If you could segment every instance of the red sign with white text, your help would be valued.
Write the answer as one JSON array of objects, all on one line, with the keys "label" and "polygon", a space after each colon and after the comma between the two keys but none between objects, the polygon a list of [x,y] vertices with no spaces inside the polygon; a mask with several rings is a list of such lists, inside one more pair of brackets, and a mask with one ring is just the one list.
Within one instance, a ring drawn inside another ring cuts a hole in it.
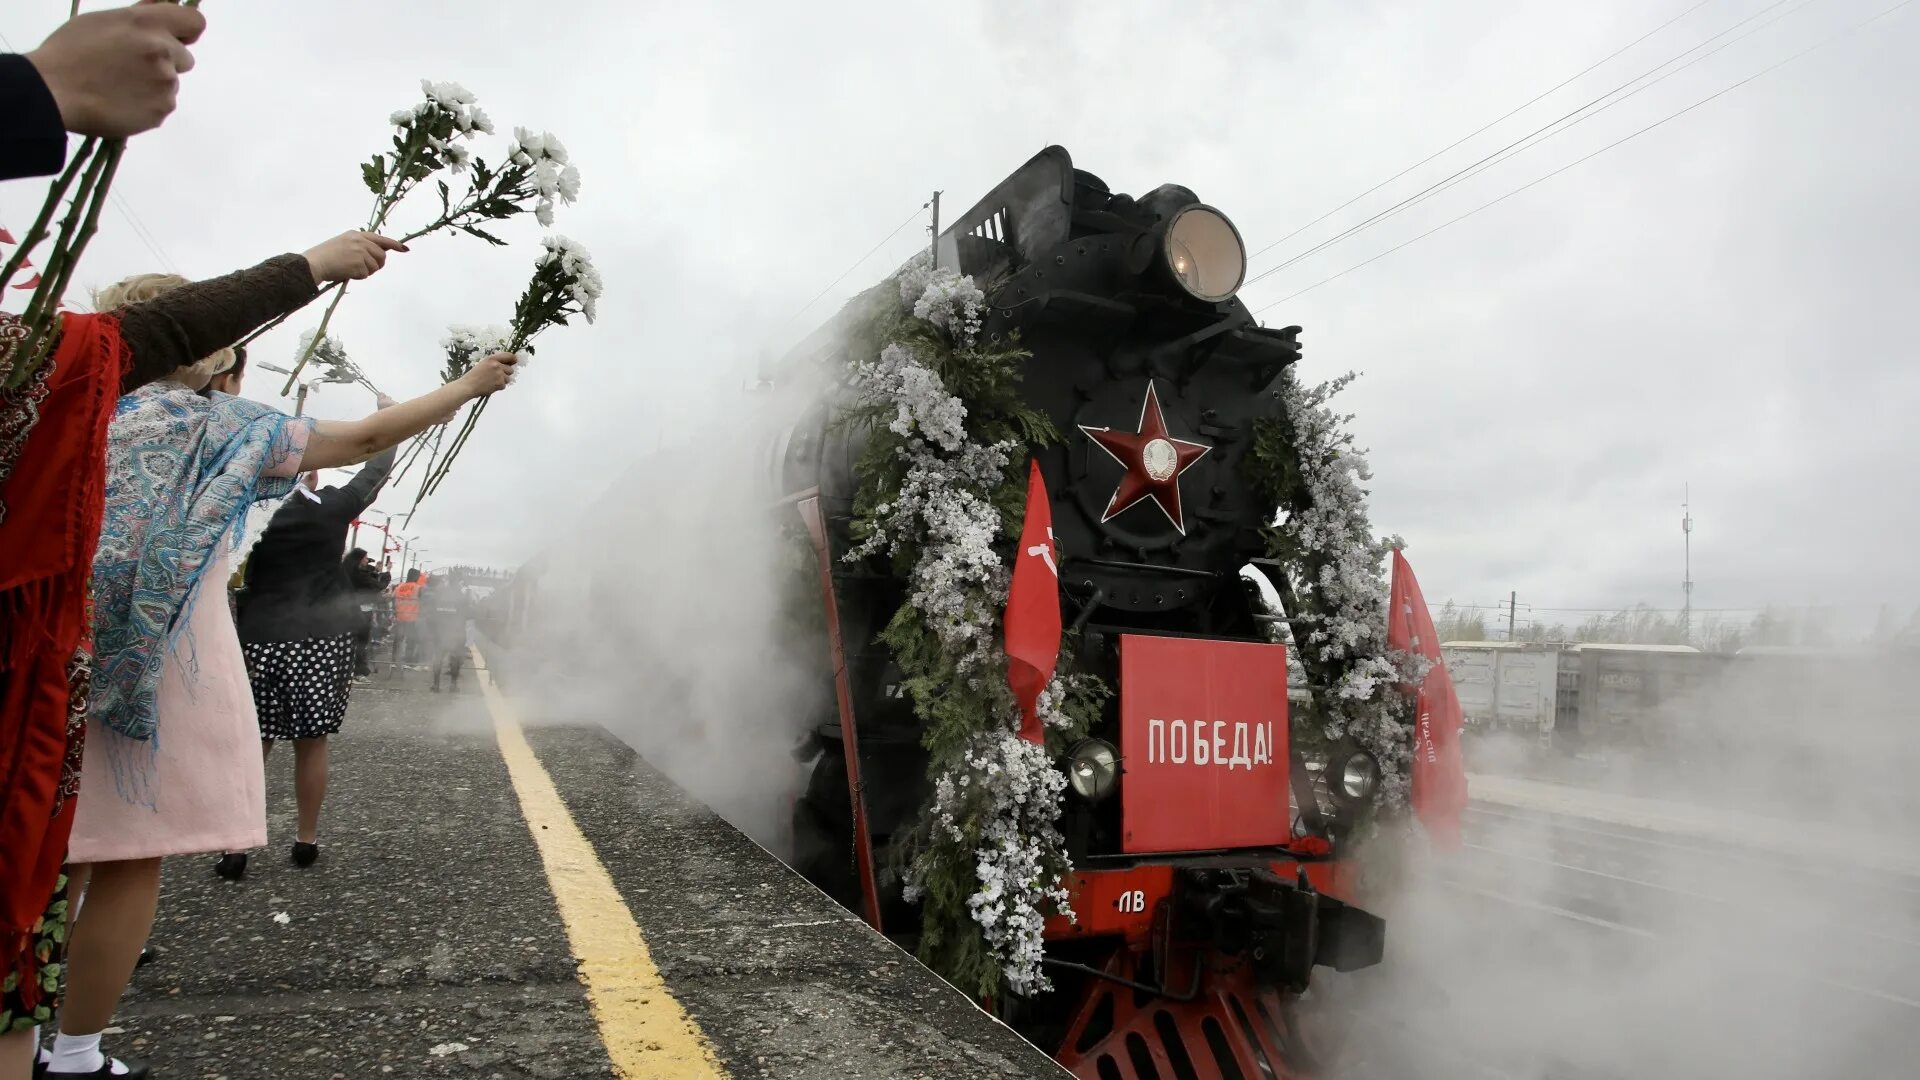
[{"label": "red sign with white text", "polygon": [[1122,849],[1129,853],[1187,851],[1286,844],[1290,835],[1285,649],[1283,645],[1126,635],[1120,641],[1121,750],[1124,772],[1122,791]]}]

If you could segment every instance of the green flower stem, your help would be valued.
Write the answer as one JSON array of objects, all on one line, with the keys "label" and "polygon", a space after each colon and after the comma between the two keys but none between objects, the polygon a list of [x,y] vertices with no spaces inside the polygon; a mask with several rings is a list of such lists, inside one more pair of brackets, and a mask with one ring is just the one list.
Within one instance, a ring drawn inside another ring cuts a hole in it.
[{"label": "green flower stem", "polygon": [[22,320],[28,333],[16,350],[4,384],[10,389],[20,386],[45,360],[44,352],[54,336],[59,303],[78,256],[98,219],[99,204],[104,202],[105,189],[101,178],[109,180],[118,163],[121,140],[111,140],[97,145],[74,194],[39,283],[24,309]]},{"label": "green flower stem", "polygon": [[[428,472],[431,473],[434,460],[438,457],[440,444],[448,425],[442,424],[437,427],[434,433],[432,446],[428,453]],[[416,513],[425,493],[426,481],[431,477],[423,477],[423,482],[421,488],[408,512],[407,517],[403,521],[403,528],[409,527],[412,517]]]},{"label": "green flower stem", "polygon": [[[365,231],[376,232],[394,208],[414,187],[407,182],[406,175],[417,155],[418,141],[416,132],[416,139],[399,163],[394,174],[395,182],[393,191],[379,198]],[[281,390],[283,398],[291,393],[300,373],[311,359],[315,349],[323,338],[333,315],[347,291],[347,284],[343,282],[338,284],[338,290],[324,313],[312,339],[297,360]],[[255,333],[263,332],[277,322]]]},{"label": "green flower stem", "polygon": [[490,399],[490,395],[480,399],[470,408],[465,422],[438,468],[431,477],[429,485],[424,490],[422,498],[435,493],[449,471],[453,460],[464,446]]},{"label": "green flower stem", "polygon": [[49,225],[61,201],[81,171],[91,160],[97,139],[87,138],[64,171],[52,185],[37,217],[23,237],[16,251],[6,262],[0,273],[0,289],[4,289],[37,245],[47,238]]},{"label": "green flower stem", "polygon": [[419,458],[425,445],[433,435],[445,425],[437,425],[431,432],[424,432],[414,437],[403,454],[400,465],[391,478],[396,483],[405,476],[408,471]]}]

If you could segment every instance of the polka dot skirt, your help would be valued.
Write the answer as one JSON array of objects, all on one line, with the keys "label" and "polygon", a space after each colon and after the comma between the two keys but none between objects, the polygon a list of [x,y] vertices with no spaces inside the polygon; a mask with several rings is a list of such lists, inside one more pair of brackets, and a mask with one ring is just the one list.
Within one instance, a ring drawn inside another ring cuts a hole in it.
[{"label": "polka dot skirt", "polygon": [[351,633],[330,638],[271,642],[245,642],[242,646],[263,739],[274,740],[317,738],[338,733],[346,712],[353,670],[353,641]]}]

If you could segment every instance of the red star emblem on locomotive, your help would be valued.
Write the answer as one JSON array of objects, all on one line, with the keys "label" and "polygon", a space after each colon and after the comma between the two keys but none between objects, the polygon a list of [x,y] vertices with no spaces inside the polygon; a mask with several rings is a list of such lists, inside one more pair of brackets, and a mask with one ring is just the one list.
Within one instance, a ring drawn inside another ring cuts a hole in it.
[{"label": "red star emblem on locomotive", "polygon": [[1079,429],[1126,470],[1101,519],[1102,524],[1146,499],[1158,506],[1178,532],[1185,535],[1179,478],[1184,472],[1213,448],[1205,444],[1173,438],[1168,432],[1154,384],[1150,378],[1135,434],[1081,424]]}]

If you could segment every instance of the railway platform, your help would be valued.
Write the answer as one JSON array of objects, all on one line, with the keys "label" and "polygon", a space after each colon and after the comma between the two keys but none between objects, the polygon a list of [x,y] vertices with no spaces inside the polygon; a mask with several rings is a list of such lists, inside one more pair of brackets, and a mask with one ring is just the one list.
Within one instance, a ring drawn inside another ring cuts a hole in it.
[{"label": "railway platform", "polygon": [[141,968],[106,1043],[114,1053],[148,1060],[159,1080],[359,1080],[392,1076],[559,1080],[581,1077],[1020,1077],[1065,1075],[1051,1060],[837,905],[599,729],[526,724],[482,672],[469,671],[456,693],[428,693],[425,672],[384,673],[358,688],[335,757],[316,865],[296,869],[287,856],[294,826],[290,753],[269,762],[270,843],[237,884],[215,877],[212,856],[171,859],[167,865],[151,963]]}]

